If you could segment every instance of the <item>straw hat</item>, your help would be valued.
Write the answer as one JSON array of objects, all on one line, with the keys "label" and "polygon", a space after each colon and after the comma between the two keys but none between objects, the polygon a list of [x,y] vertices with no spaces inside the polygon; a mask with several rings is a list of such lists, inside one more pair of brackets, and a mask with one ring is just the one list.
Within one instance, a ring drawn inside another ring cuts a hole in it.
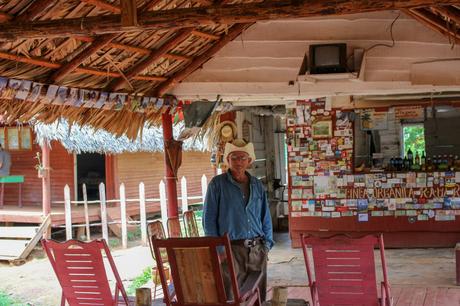
[{"label": "straw hat", "polygon": [[222,142],[227,142],[231,141],[236,138],[237,134],[237,128],[235,123],[231,121],[224,121],[219,124],[217,128],[218,134],[218,136]]},{"label": "straw hat", "polygon": [[229,154],[233,153],[234,152],[244,152],[248,154],[251,159],[251,163],[255,161],[256,157],[255,158],[255,153],[253,143],[246,143],[244,140],[240,139],[236,139],[231,143],[226,143],[224,153],[223,159],[225,164],[228,164],[227,158]]}]

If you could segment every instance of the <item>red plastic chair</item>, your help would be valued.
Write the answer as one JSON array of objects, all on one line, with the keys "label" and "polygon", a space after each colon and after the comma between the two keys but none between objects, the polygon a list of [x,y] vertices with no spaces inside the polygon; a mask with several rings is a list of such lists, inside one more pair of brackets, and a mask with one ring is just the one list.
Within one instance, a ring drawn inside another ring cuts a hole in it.
[{"label": "red plastic chair", "polygon": [[[309,285],[314,306],[350,305],[357,306],[392,306],[392,301],[386,267],[383,239],[383,235],[375,236],[370,235],[360,238],[353,238],[342,235],[325,238],[311,237],[301,235],[301,240],[307,271]],[[378,299],[374,258],[374,246],[379,246],[382,265],[383,279],[381,283],[381,298]],[[307,247],[311,247],[314,267],[314,278],[310,266],[310,262]]]},{"label": "red plastic chair", "polygon": [[[202,237],[158,239],[152,235],[151,242],[155,255],[156,262],[159,269],[166,305],[211,305],[215,306],[224,305],[261,305],[258,285],[261,279],[261,272],[255,272],[250,275],[242,286],[238,287],[229,238],[227,234],[223,237]],[[224,285],[222,268],[217,249],[221,247],[228,259],[228,270],[232,287],[232,298],[227,298]],[[174,290],[168,288],[166,275],[163,271],[164,263],[160,254],[161,250],[166,250],[172,275]]]},{"label": "red plastic chair", "polygon": [[[118,305],[119,301],[119,292],[122,296],[121,305],[130,305],[128,297],[126,293],[107,244],[104,240],[94,240],[90,242],[84,242],[76,240],[70,240],[61,243],[52,240],[42,239],[42,245],[50,261],[62,288],[61,306],[64,306],[66,302],[71,306],[76,305]],[[115,293],[112,294],[108,281],[101,251],[104,251],[116,280]]]}]

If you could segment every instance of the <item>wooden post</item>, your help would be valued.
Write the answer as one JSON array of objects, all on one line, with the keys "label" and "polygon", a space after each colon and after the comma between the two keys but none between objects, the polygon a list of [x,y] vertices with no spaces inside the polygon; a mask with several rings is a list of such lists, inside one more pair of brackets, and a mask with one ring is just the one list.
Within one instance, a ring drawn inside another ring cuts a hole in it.
[{"label": "wooden post", "polygon": [[283,306],[287,305],[288,292],[287,287],[280,287],[276,286],[273,288],[273,292],[272,305],[275,306]]},{"label": "wooden post", "polygon": [[44,174],[42,178],[42,200],[43,216],[45,217],[50,214],[51,210],[51,193],[50,170],[50,147],[45,138],[44,143],[42,147],[41,146],[42,152],[42,159],[41,163],[44,168]]},{"label": "wooden post", "polygon": [[82,188],[83,197],[84,205],[85,222],[86,228],[86,240],[89,241],[91,240],[90,228],[89,221],[89,215],[87,199],[87,192],[86,185],[87,184],[83,183]]},{"label": "wooden post", "polygon": [[103,240],[104,238],[108,244],[108,232],[107,215],[106,204],[105,187],[104,183],[100,183],[99,185],[99,189],[101,206],[101,216],[102,232]]},{"label": "wooden post", "polygon": [[207,187],[207,179],[206,175],[203,174],[202,179],[201,177],[201,181],[202,195],[203,203],[205,202]]},{"label": "wooden post", "polygon": [[139,194],[140,214],[140,218],[141,236],[142,244],[143,246],[147,246],[147,222],[146,213],[145,192],[145,187],[143,182],[140,182],[139,187]]},{"label": "wooden post", "polygon": [[136,0],[121,0],[121,22],[123,26],[136,26],[138,25],[137,16],[137,9]]},{"label": "wooden post", "polygon": [[123,182],[120,186],[120,195],[121,223],[122,243],[123,248],[127,248],[127,226],[126,205],[125,186]]},{"label": "wooden post", "polygon": [[188,206],[187,189],[187,182],[185,177],[183,176],[181,180],[181,194],[182,210],[182,214],[186,211],[188,210]]},{"label": "wooden post", "polygon": [[165,184],[164,184],[163,180],[161,180],[159,186],[160,199],[161,217],[164,229],[165,228],[167,228],[168,212],[166,196]]},{"label": "wooden post", "polygon": [[116,156],[114,155],[106,154],[105,157],[105,166],[106,188],[106,198],[109,199],[115,199],[119,197],[116,194],[116,185],[117,187],[116,178]]},{"label": "wooden post", "polygon": [[166,145],[168,141],[173,140],[172,117],[169,113],[169,111],[162,114],[162,121],[164,144],[165,178],[166,182],[168,205],[167,213],[167,217],[178,217],[177,193],[176,178],[172,169],[167,161]]},{"label": "wooden post", "polygon": [[66,240],[68,240],[72,239],[72,223],[71,206],[70,191],[70,187],[66,184],[64,188],[64,192],[65,210],[65,216],[66,236]]},{"label": "wooden post", "polygon": [[135,296],[136,294],[136,306],[150,306],[152,305],[151,290],[150,288],[137,288],[136,291]]}]

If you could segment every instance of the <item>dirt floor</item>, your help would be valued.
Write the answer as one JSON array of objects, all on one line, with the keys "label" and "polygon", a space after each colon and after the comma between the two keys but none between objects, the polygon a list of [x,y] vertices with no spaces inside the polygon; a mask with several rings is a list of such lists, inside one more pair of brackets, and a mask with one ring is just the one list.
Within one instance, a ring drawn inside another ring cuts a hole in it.
[{"label": "dirt floor", "polygon": [[[455,258],[453,248],[444,248],[442,249],[388,249],[386,252],[390,283],[396,285],[418,286],[455,287]],[[26,305],[48,306],[59,305],[61,290],[49,262],[41,252],[34,252],[34,258],[23,265],[15,267],[0,262],[0,290],[10,294],[21,301]],[[307,281],[303,257],[301,249],[291,249],[288,233],[275,234],[276,245],[270,253],[268,273],[269,277],[269,286],[278,285],[306,285]],[[125,250],[114,250],[112,254],[125,287],[148,266],[152,266],[153,262],[149,249],[141,246],[133,246]]]}]

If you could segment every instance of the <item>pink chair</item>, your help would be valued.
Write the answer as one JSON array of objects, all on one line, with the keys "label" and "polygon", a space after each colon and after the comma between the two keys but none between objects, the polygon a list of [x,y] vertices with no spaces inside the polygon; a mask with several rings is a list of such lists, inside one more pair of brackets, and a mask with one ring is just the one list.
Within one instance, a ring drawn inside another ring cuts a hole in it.
[{"label": "pink chair", "polygon": [[[386,267],[383,239],[382,235],[376,236],[369,235],[361,238],[353,238],[342,235],[334,236],[330,238],[322,238],[305,236],[301,235],[301,240],[307,271],[309,285],[314,306],[350,305],[357,306],[392,306],[392,301]],[[380,288],[380,299],[378,298],[374,258],[374,246],[379,246],[383,277]],[[310,266],[311,262],[309,258],[308,247],[312,249],[314,276]]]},{"label": "pink chair", "polygon": [[[128,298],[108,247],[104,240],[94,240],[90,242],[84,242],[76,240],[70,240],[60,243],[52,240],[42,239],[42,244],[54,270],[62,288],[61,306],[64,306],[66,302],[71,306],[76,305],[119,305],[119,293],[121,293],[120,305],[130,305]],[[108,281],[101,251],[104,251],[116,280],[115,293],[112,294]]]}]

